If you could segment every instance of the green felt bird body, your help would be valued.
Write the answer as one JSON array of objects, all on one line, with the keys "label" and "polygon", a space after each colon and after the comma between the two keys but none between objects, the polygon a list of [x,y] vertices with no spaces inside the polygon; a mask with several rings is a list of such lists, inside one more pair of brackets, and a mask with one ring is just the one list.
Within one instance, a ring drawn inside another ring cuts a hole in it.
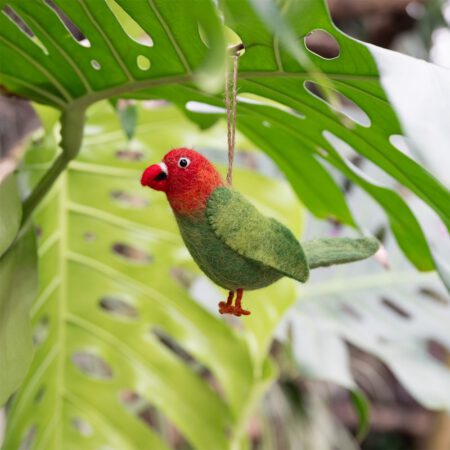
[{"label": "green felt bird body", "polygon": [[[227,302],[219,303],[219,311],[239,316],[251,313],[241,307],[243,291],[263,288],[286,276],[302,282],[308,279],[310,269],[364,259],[375,253],[378,248],[378,241],[373,238],[350,239],[346,238],[329,238],[300,243],[289,229],[274,219],[265,217],[239,193],[227,187],[214,167],[207,159],[195,151],[183,148],[170,151],[164,158],[162,163],[153,165],[144,171],[141,181],[143,185],[165,192],[172,208],[185,244],[197,264],[212,281],[229,291]],[[237,301],[233,304],[234,294]]]}]

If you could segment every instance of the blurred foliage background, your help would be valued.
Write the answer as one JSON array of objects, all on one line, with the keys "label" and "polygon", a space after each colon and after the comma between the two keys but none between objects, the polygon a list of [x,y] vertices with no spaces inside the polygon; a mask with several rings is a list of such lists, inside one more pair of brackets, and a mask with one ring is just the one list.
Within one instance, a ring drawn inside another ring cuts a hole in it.
[{"label": "blurred foliage background", "polygon": [[[173,448],[227,448],[227,437],[232,433],[235,447],[274,450],[354,450],[448,450],[450,446],[450,418],[442,409],[450,409],[449,332],[449,296],[435,273],[420,274],[398,248],[385,216],[365,192],[332,167],[328,168],[363,230],[378,236],[385,248],[376,258],[361,264],[317,272],[309,284],[301,287],[287,281],[254,295],[253,319],[227,325],[215,315],[216,301],[223,295],[199,274],[182,245],[164,198],[152,192],[143,192],[135,182],[147,161],[158,161],[168,148],[185,145],[202,151],[224,170],[226,161],[225,120],[210,120],[210,110],[195,125],[170,102],[157,100],[100,102],[89,109],[81,154],[59,181],[34,216],[40,262],[40,293],[32,308],[34,359],[23,388],[8,405],[8,430],[4,450],[43,448]],[[330,12],[338,28],[355,38],[450,67],[449,23],[450,3],[434,0],[329,0]],[[302,237],[349,235],[356,232],[339,220],[314,218],[300,202],[276,165],[257,147],[264,145],[238,134],[235,186],[267,214],[276,217]],[[0,170],[7,173],[21,161],[22,184],[28,189],[37,183],[58,154],[59,127],[56,111],[6,94],[0,98],[1,154]],[[341,150],[352,163],[399,194],[419,218],[432,246],[443,247],[445,258],[448,235],[434,214],[404,187],[344,145]],[[326,58],[336,54],[336,42],[316,32],[310,39],[309,47]],[[59,333],[52,324],[61,322],[68,344],[66,365],[56,360]],[[442,154],[415,155],[424,167],[437,175]],[[56,297],[60,280],[65,280],[70,311],[62,311]],[[62,229],[68,232],[63,246],[55,247]],[[22,277],[31,263],[21,256]],[[202,106],[194,103],[191,114],[198,114]],[[89,332],[96,336],[96,345],[89,343]],[[59,401],[64,385],[72,386]],[[133,436],[125,440],[119,428]],[[93,315],[91,306],[96,301],[99,307]],[[68,420],[58,422],[60,413]]]}]

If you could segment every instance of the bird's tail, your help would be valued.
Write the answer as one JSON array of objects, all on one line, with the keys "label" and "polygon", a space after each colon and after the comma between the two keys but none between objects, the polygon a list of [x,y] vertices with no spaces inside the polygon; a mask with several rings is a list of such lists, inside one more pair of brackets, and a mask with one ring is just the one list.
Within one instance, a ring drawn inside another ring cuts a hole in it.
[{"label": "bird's tail", "polygon": [[348,238],[324,238],[303,242],[302,244],[307,260],[310,269],[338,264],[348,263],[368,258],[378,251],[379,245],[378,240],[372,237],[365,237],[356,239]]}]

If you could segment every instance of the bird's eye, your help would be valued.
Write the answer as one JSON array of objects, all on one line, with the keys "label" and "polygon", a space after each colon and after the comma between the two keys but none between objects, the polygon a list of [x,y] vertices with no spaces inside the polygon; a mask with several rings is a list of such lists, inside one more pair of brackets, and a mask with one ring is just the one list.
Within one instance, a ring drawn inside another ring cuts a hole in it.
[{"label": "bird's eye", "polygon": [[189,158],[185,157],[181,157],[178,162],[178,166],[183,169],[188,167],[190,163],[191,162]]}]

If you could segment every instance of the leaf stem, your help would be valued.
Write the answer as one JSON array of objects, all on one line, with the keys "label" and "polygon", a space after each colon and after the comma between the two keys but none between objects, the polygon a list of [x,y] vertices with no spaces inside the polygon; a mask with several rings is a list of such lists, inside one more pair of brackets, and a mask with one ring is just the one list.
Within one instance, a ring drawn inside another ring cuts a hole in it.
[{"label": "leaf stem", "polygon": [[23,208],[22,227],[26,223],[37,206],[45,196],[59,176],[65,169],[71,160],[76,157],[81,147],[85,118],[85,108],[79,107],[70,109],[64,111],[61,116],[61,141],[60,145],[62,149],[62,153],[56,159],[51,167],[39,182],[28,198],[24,201]]}]

